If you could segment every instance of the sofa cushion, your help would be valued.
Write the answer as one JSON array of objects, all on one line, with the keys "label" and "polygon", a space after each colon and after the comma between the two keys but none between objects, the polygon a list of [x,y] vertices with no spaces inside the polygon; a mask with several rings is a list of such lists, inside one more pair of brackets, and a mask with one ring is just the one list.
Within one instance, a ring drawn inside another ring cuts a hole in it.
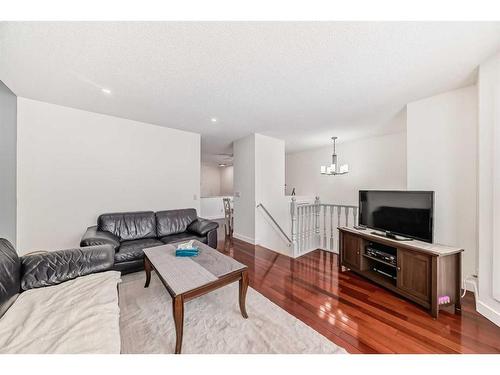
[{"label": "sofa cushion", "polygon": [[192,209],[181,209],[175,210],[161,211],[156,213],[157,231],[157,237],[161,237],[168,236],[174,234],[185,232],[188,226],[197,219],[197,214],[196,210],[191,208]]},{"label": "sofa cushion", "polygon": [[142,259],[138,259],[134,260],[115,263],[113,269],[116,271],[120,271],[122,275],[139,271],[144,270],[144,260]]},{"label": "sofa cushion", "polygon": [[141,239],[139,240],[123,241],[120,246],[118,250],[115,254],[115,263],[117,263],[134,260],[141,259],[144,257],[143,249],[145,248],[158,246],[163,245],[163,242],[155,239]]},{"label": "sofa cushion", "polygon": [[154,212],[148,211],[142,212],[110,213],[100,215],[98,219],[98,230],[110,232],[121,239],[121,241],[150,238],[156,237],[156,221]]},{"label": "sofa cushion", "polygon": [[207,242],[207,237],[202,237],[192,233],[188,232],[182,232],[184,233],[173,234],[175,235],[166,236],[161,238],[161,241],[165,244],[180,242],[184,242],[192,240],[197,240],[206,244]]},{"label": "sofa cushion", "polygon": [[13,296],[20,292],[21,276],[21,262],[16,251],[10,242],[4,238],[0,238],[0,305],[2,305],[8,301],[11,301]]},{"label": "sofa cushion", "polygon": [[54,286],[34,289],[21,293],[15,302],[0,320],[0,353],[47,354],[51,353],[70,354],[98,353],[109,354],[120,354],[119,310],[117,286],[120,280],[120,273],[114,270],[80,277]]}]

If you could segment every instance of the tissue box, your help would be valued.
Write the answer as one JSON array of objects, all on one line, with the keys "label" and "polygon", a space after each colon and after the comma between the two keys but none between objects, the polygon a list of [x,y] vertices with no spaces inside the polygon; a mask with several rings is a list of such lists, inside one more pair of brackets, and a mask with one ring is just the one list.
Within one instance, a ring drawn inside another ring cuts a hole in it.
[{"label": "tissue box", "polygon": [[175,251],[175,255],[178,257],[191,257],[198,256],[199,254],[199,249],[197,248],[188,248],[184,249],[178,249]]}]

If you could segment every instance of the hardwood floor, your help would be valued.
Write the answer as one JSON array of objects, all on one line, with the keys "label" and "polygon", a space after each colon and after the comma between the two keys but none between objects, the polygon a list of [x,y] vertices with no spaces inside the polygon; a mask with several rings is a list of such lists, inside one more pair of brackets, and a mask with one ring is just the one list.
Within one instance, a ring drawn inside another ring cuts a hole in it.
[{"label": "hardwood floor", "polygon": [[436,321],[424,309],[350,272],[339,273],[336,254],[318,250],[295,259],[235,239],[232,245],[219,244],[219,250],[245,264],[249,267],[250,286],[287,311],[311,327],[351,353],[500,353],[500,328],[475,312],[473,295],[469,292],[464,299],[460,316],[443,310]]}]

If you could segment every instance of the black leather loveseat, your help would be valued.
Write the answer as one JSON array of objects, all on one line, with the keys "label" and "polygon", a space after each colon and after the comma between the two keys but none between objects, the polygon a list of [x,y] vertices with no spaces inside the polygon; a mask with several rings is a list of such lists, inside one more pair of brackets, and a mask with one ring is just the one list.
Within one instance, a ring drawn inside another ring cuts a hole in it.
[{"label": "black leather loveseat", "polygon": [[199,218],[195,209],[181,209],[156,212],[148,211],[140,212],[110,213],[99,215],[97,225],[88,228],[81,241],[80,247],[109,244],[115,249],[115,259],[114,269],[126,273],[138,271],[143,269],[143,260],[144,256],[143,249],[151,247],[194,239],[204,243],[213,248],[217,248],[217,223]]}]

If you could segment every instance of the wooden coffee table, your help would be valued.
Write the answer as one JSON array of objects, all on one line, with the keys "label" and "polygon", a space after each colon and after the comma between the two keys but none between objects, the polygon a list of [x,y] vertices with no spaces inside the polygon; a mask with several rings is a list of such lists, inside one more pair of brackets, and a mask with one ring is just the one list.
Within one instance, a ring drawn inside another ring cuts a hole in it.
[{"label": "wooden coffee table", "polygon": [[175,251],[176,247],[172,245],[166,245],[145,249],[144,263],[146,274],[145,289],[150,285],[151,271],[155,270],[161,281],[171,296],[176,333],[176,340],[175,353],[180,354],[182,345],[184,313],[184,302],[212,291],[233,282],[239,281],[239,306],[243,318],[248,318],[245,305],[246,296],[248,285],[248,268],[241,263],[200,242],[194,241],[195,246],[201,250],[197,257],[175,257]]}]

